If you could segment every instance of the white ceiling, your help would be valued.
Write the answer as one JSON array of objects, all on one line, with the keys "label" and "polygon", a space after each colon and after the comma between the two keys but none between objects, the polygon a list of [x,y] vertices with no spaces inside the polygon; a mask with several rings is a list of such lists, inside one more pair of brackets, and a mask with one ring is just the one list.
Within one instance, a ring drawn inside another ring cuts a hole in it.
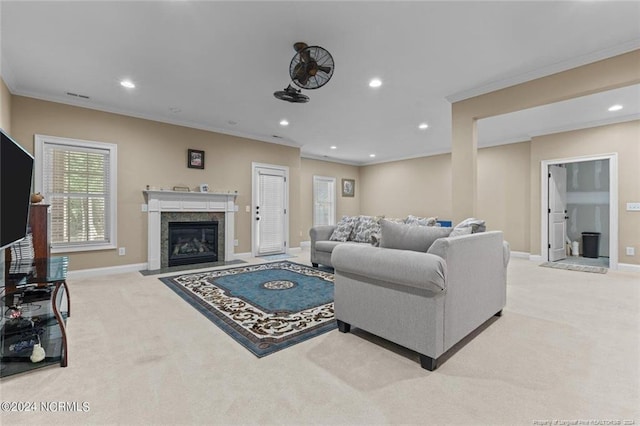
[{"label": "white ceiling", "polygon": [[[590,1],[564,2],[310,2],[262,2],[162,1],[114,2],[0,1],[0,72],[12,93],[300,147],[303,156],[360,164],[450,152],[451,134],[450,101],[458,100],[640,48],[640,2]],[[626,103],[617,116],[639,118],[640,100],[637,87],[616,94],[627,98],[585,99],[574,105],[563,103],[550,113],[538,108],[529,116],[524,112],[480,121],[479,146],[513,142],[524,136],[541,134],[548,130],[610,121],[609,103]],[[302,91],[311,98],[309,104],[292,104],[275,99],[272,93],[289,85],[288,67],[297,41],[324,47],[333,54],[336,65],[332,80],[321,89]],[[372,90],[367,83],[373,76],[382,79],[382,87]],[[126,77],[138,86],[127,90],[118,84]],[[86,100],[65,94],[69,92],[90,97]],[[286,129],[278,124],[284,118],[291,123]],[[417,129],[421,122],[430,124],[427,130]]]}]

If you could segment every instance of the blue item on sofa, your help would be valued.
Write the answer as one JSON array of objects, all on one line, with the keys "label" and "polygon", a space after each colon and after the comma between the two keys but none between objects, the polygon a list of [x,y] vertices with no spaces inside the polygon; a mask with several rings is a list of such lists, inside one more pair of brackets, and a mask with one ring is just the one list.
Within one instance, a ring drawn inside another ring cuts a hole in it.
[{"label": "blue item on sofa", "polygon": [[442,227],[452,227],[452,221],[438,220],[437,219],[437,223]]}]

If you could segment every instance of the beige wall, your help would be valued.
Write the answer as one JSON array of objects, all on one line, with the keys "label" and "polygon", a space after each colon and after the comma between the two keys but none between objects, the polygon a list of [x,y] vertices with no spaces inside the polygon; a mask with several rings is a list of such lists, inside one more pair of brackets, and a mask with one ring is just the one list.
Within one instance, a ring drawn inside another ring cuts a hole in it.
[{"label": "beige wall", "polygon": [[[311,159],[301,158],[300,189],[300,203],[301,241],[309,240],[309,230],[313,224],[313,175],[329,177],[334,177],[336,180],[336,217],[338,221],[344,215],[356,215],[360,213],[361,188],[361,181],[359,173],[360,168],[356,166]],[[341,192],[341,181],[343,178],[348,179],[354,179],[356,182],[354,197],[342,197]]]},{"label": "beige wall", "polygon": [[[194,188],[202,183],[208,183],[211,190],[239,190],[236,203],[240,206],[236,218],[235,234],[239,242],[236,253],[251,252],[251,234],[250,213],[245,212],[245,206],[251,204],[251,162],[256,162],[288,166],[290,179],[290,246],[299,247],[300,213],[300,154],[299,149],[189,128],[22,97],[14,95],[12,106],[12,136],[33,153],[34,134],[39,134],[113,143],[118,145],[118,245],[127,249],[127,256],[118,256],[116,250],[71,254],[71,269],[94,268],[147,262],[147,226],[146,213],[141,212],[141,206],[145,201],[142,191],[147,185],[168,188],[178,185]],[[205,170],[186,168],[186,154],[188,148],[205,150]]]},{"label": "beige wall", "polygon": [[12,96],[9,91],[2,78],[0,76],[0,128],[6,131],[6,133],[11,134],[11,104]]},{"label": "beige wall", "polygon": [[[614,153],[618,153],[618,204],[619,242],[618,246],[619,262],[629,264],[640,264],[640,212],[626,212],[626,202],[640,202],[640,120],[556,134],[533,138],[531,145],[530,176],[531,193],[530,224],[531,254],[541,254],[541,184],[540,169],[541,161]],[[625,249],[628,245],[636,248],[636,256],[626,256]]]},{"label": "beige wall", "polygon": [[452,182],[453,204],[453,212],[456,219],[476,215],[477,204],[477,181],[476,120],[581,96],[630,85],[640,83],[640,49],[631,52],[510,87],[454,103],[452,107],[452,169],[454,178]]},{"label": "beige wall", "polygon": [[480,149],[477,156],[478,172],[478,188],[477,217],[485,220],[489,229],[503,230],[505,239],[510,243],[511,249],[515,251],[529,252],[529,241],[530,205],[531,201],[529,180],[530,148],[530,141],[520,143]]},{"label": "beige wall", "polygon": [[444,220],[451,219],[451,155],[446,154],[378,164],[362,167],[360,172],[361,180],[361,213],[371,215],[384,215],[388,217],[405,217],[409,214],[426,217],[435,216]]}]

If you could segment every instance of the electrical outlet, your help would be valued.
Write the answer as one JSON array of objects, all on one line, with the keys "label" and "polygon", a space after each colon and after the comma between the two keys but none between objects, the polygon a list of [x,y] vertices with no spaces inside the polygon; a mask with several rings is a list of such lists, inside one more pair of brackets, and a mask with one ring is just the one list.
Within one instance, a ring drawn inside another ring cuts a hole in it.
[{"label": "electrical outlet", "polygon": [[640,211],[640,203],[636,202],[632,202],[634,203],[627,203],[626,206],[626,210],[629,211]]},{"label": "electrical outlet", "polygon": [[119,256],[125,256],[126,252],[126,248],[124,247],[120,247],[118,251]]},{"label": "electrical outlet", "polygon": [[234,246],[236,246],[236,248],[239,244],[239,243],[238,239],[235,239],[234,242]]},{"label": "electrical outlet", "polygon": [[141,211],[144,212],[148,212],[148,205],[146,204],[142,204],[141,207]]},{"label": "electrical outlet", "polygon": [[250,211],[250,207],[248,204],[245,208],[245,210],[248,214]]},{"label": "electrical outlet", "polygon": [[635,256],[635,248],[633,247],[626,247],[626,255],[629,256]]}]

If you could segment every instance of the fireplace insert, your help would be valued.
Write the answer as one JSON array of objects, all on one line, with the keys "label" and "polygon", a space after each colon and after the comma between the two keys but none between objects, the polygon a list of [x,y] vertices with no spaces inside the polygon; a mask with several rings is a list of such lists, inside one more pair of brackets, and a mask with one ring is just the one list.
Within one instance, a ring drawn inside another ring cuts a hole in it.
[{"label": "fireplace insert", "polygon": [[168,252],[168,266],[173,266],[202,263],[210,262],[214,262],[218,260],[218,221],[199,221],[197,222],[168,222],[169,237]]}]

